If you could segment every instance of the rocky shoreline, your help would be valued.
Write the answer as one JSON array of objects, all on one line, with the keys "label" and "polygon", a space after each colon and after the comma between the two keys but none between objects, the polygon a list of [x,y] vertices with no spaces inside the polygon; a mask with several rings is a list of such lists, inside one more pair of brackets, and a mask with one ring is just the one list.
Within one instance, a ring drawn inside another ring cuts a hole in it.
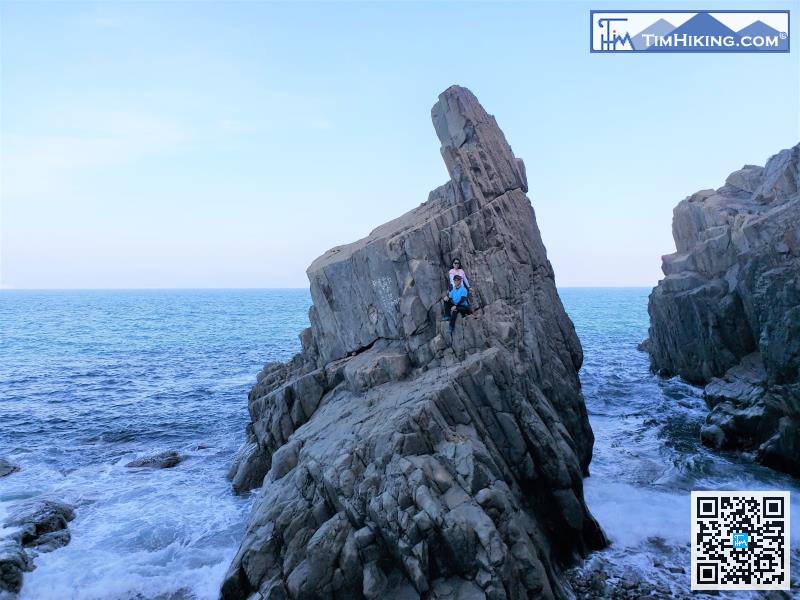
[{"label": "rocky shoreline", "polygon": [[672,230],[678,252],[663,257],[664,278],[650,295],[648,311],[652,322],[644,348],[650,353],[652,369],[665,376],[679,375],[691,383],[703,386],[710,413],[701,433],[704,443],[713,447],[752,452],[759,463],[800,478],[800,204],[800,144],[772,156],[764,167],[748,165],[730,175],[720,189],[699,191],[676,205]]},{"label": "rocky shoreline", "polygon": [[[264,598],[344,597],[351,598],[569,598],[573,594],[563,569],[607,541],[584,503],[582,478],[587,475],[594,442],[577,376],[583,358],[580,343],[556,293],[554,278],[528,197],[524,163],[515,157],[495,121],[468,90],[454,85],[442,93],[431,114],[451,179],[418,208],[374,230],[367,238],[328,251],[308,268],[312,299],[311,327],[301,333],[302,351],[287,363],[266,365],[250,394],[247,440],[230,472],[236,492],[260,487],[244,539],[221,588],[224,599],[248,598],[257,591]],[[452,336],[441,321],[441,297],[446,288],[446,265],[458,255],[470,275],[475,313],[459,322]]]},{"label": "rocky shoreline", "polygon": [[10,534],[0,540],[0,598],[13,598],[21,590],[24,573],[34,570],[34,559],[40,554],[52,551],[68,544],[71,538],[67,524],[75,518],[74,508],[59,501],[45,499],[26,502],[16,507],[3,524],[3,528],[10,530]]}]

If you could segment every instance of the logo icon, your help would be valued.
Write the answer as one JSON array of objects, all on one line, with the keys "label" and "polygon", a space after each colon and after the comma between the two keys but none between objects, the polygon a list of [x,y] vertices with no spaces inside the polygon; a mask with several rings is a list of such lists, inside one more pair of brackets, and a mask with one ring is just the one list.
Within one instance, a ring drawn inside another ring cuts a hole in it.
[{"label": "logo icon", "polygon": [[731,537],[732,537],[732,544],[733,548],[738,549],[748,549],[748,541],[749,541],[747,533],[733,533]]},{"label": "logo icon", "polygon": [[789,10],[755,11],[720,10],[704,11],[665,11],[645,10],[623,11],[594,11],[590,12],[590,52],[790,52]]}]

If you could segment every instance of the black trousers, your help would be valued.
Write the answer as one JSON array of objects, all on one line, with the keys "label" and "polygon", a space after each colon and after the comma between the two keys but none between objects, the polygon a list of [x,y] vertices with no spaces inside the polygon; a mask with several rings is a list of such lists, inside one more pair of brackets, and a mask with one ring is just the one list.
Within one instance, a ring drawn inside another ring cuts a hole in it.
[{"label": "black trousers", "polygon": [[454,329],[456,319],[459,314],[464,315],[472,314],[472,310],[469,305],[461,304],[456,306],[457,310],[453,312],[452,309],[454,305],[448,297],[444,302],[444,315],[449,316],[450,320],[449,326],[451,331]]}]

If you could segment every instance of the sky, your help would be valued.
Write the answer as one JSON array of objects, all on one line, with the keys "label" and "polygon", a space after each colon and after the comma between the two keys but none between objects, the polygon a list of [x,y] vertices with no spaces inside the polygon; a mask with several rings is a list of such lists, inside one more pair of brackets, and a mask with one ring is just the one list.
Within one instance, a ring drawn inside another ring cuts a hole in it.
[{"label": "sky", "polygon": [[[800,141],[800,39],[790,54],[591,54],[588,40],[589,9],[654,8],[653,2],[436,3],[100,2],[1,2],[0,7],[0,283],[4,288],[223,288],[308,286],[305,268],[327,248],[361,238],[375,227],[425,202],[429,191],[448,180],[429,112],[439,93],[454,83],[470,88],[503,129],[516,155],[525,161],[533,207],[560,286],[654,286],[661,276],[660,255],[675,251],[670,229],[673,206],[697,190],[720,187],[729,173],[747,164],[763,164],[769,156]],[[703,1],[702,9],[790,9],[795,32],[800,1],[746,3]],[[697,4],[663,0],[655,9],[697,9]]]}]

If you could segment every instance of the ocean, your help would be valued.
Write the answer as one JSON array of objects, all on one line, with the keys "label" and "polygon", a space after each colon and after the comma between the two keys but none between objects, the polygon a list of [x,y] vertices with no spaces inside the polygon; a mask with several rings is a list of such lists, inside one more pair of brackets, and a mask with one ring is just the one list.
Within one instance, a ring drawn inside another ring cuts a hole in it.
[{"label": "ocean", "polygon": [[[298,334],[307,324],[308,290],[139,290],[135,291],[0,291],[0,456],[19,464],[22,470],[0,480],[0,524],[12,506],[33,496],[62,500],[76,507],[69,545],[36,558],[36,570],[25,575],[21,600],[213,599],[218,597],[219,585],[242,537],[251,499],[232,495],[225,474],[244,434],[247,391],[265,362],[288,359],[299,350]],[[580,376],[596,440],[590,476],[585,482],[587,503],[613,543],[581,568],[601,561],[612,577],[634,573],[680,595],[689,591],[689,491],[695,489],[790,489],[794,515],[800,515],[800,488],[797,481],[754,464],[747,456],[712,451],[699,444],[699,430],[707,411],[698,390],[676,379],[662,380],[649,372],[647,356],[635,348],[647,336],[647,289],[563,288],[559,291],[586,353]],[[128,461],[172,448],[186,457],[176,468],[159,470],[125,468]],[[792,532],[794,585],[800,585],[800,517],[795,518]]]}]

